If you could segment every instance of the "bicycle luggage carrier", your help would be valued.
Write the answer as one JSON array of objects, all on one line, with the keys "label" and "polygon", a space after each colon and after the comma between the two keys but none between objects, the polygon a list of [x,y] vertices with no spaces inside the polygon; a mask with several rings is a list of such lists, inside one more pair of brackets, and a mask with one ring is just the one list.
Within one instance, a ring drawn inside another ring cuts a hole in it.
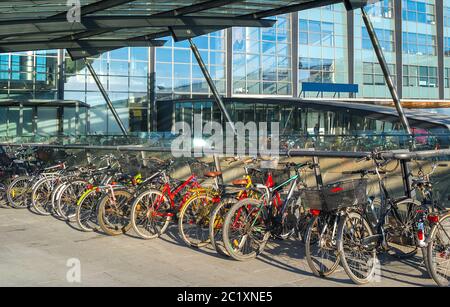
[{"label": "bicycle luggage carrier", "polygon": [[326,211],[333,211],[366,203],[367,201],[367,179],[356,179],[352,180],[349,180],[332,183],[327,185],[320,189],[316,188],[307,188],[302,191],[302,196],[306,206],[311,209]]}]

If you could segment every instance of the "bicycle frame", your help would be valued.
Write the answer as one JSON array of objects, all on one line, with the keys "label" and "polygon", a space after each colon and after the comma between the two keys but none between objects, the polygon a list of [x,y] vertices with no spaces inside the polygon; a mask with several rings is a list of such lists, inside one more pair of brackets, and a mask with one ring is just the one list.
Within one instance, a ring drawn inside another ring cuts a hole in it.
[{"label": "bicycle frame", "polygon": [[[161,205],[164,201],[164,198],[167,198],[169,200],[171,209],[177,209],[178,211],[182,209],[184,205],[191,196],[191,192],[205,192],[208,190],[202,187],[201,187],[195,175],[191,175],[191,176],[179,185],[173,190],[168,180],[167,179],[161,190],[162,195],[156,199],[156,203],[155,210],[158,210]],[[184,195],[177,208],[175,202],[175,197],[181,193],[186,187],[189,187],[188,191]],[[171,213],[167,213],[167,216],[173,217],[175,213],[169,212]]]}]

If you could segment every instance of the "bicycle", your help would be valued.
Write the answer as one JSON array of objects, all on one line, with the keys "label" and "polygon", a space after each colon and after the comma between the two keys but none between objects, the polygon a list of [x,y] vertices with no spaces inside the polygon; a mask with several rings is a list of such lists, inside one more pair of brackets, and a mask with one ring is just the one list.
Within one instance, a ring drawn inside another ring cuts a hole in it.
[{"label": "bicycle", "polygon": [[[301,170],[307,167],[312,167],[311,162],[297,164],[287,164],[287,167],[295,169],[296,174],[285,181],[275,186],[270,181],[267,185],[257,184],[256,188],[262,191],[264,196],[260,199],[256,199],[248,198],[241,200],[232,206],[225,218],[223,234],[223,240],[227,253],[235,260],[243,261],[257,257],[264,249],[269,238],[272,236],[283,239],[287,239],[295,233],[298,222],[298,217],[299,207],[302,206],[300,197],[294,195],[295,189],[302,189],[305,185],[301,178]],[[288,186],[288,190],[286,198],[282,201],[280,195],[281,190]]]},{"label": "bicycle", "polygon": [[338,249],[342,266],[351,280],[357,284],[364,284],[369,282],[374,278],[379,262],[377,258],[377,252],[390,253],[397,258],[406,258],[415,255],[419,246],[417,239],[417,228],[418,214],[422,205],[419,201],[405,196],[398,198],[392,198],[386,186],[382,174],[382,170],[391,160],[383,159],[381,153],[373,152],[370,156],[359,160],[372,160],[375,167],[374,171],[360,170],[349,173],[359,174],[363,177],[376,174],[381,194],[381,210],[379,218],[370,210],[370,201],[360,206],[360,210],[353,212],[340,221],[338,229]]},{"label": "bicycle", "polygon": [[[218,253],[224,256],[230,256],[226,250],[222,239],[223,235],[222,231],[225,217],[231,207],[240,200],[250,197],[251,198],[260,198],[261,194],[254,186],[254,179],[256,179],[256,174],[261,174],[262,171],[247,165],[256,162],[256,159],[252,158],[251,159],[243,160],[245,174],[243,178],[234,180],[232,182],[232,186],[237,188],[238,190],[233,193],[223,193],[221,200],[212,206],[209,227],[209,233],[210,243],[213,249]],[[241,159],[231,158],[230,163]]]},{"label": "bicycle", "polygon": [[[152,239],[157,238],[164,234],[171,220],[176,219],[178,214],[183,208],[190,198],[197,194],[205,195],[209,195],[213,189],[202,187],[198,180],[198,176],[195,172],[182,182],[173,179],[167,174],[175,162],[171,159],[168,163],[166,168],[161,171],[161,176],[163,183],[161,190],[149,189],[141,193],[134,200],[132,205],[131,214],[132,227],[137,235],[143,239]],[[220,176],[221,172],[205,172],[205,177],[214,179]],[[207,164],[196,161],[203,166]],[[198,244],[203,244],[206,242],[202,242]]]}]

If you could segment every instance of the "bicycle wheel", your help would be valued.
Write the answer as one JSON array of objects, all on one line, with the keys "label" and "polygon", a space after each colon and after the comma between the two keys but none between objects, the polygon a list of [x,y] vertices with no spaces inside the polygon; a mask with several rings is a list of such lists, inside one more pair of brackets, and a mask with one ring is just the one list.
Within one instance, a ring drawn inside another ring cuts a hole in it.
[{"label": "bicycle wheel", "polygon": [[398,259],[404,259],[416,255],[418,249],[417,238],[416,239],[417,233],[416,225],[417,219],[417,210],[422,206],[419,202],[408,199],[395,203],[397,210],[391,210],[386,217],[386,237],[389,250],[388,254]]},{"label": "bicycle wheel", "polygon": [[266,222],[268,216],[265,205],[264,200],[244,199],[232,206],[225,219],[223,234],[223,241],[226,249],[229,255],[236,260],[243,261],[257,257],[263,251],[270,236]]},{"label": "bicycle wheel", "polygon": [[300,206],[297,203],[297,199],[291,198],[283,215],[281,218],[281,223],[279,226],[280,229],[275,233],[277,233],[276,237],[283,240],[286,240],[293,236],[298,230],[297,228],[301,214]]},{"label": "bicycle wheel", "polygon": [[31,181],[30,177],[26,176],[20,176],[13,180],[8,187],[7,192],[7,199],[11,207],[16,208],[27,208],[30,200],[31,194]]},{"label": "bicycle wheel", "polygon": [[98,223],[103,232],[111,236],[116,236],[127,232],[131,228],[130,217],[130,201],[133,195],[129,192],[125,190],[113,190],[114,198],[110,193],[106,193],[99,201],[98,206],[98,218],[97,216]]},{"label": "bicycle wheel", "polygon": [[322,213],[318,216],[312,217],[305,231],[305,253],[308,264],[313,274],[319,277],[325,277],[332,274],[338,267],[340,260],[337,252],[336,239],[336,235],[333,235],[333,231],[335,220],[338,216]]},{"label": "bicycle wheel", "polygon": [[206,246],[210,242],[209,235],[210,214],[215,201],[215,196],[204,193],[196,194],[185,202],[179,214],[178,225],[180,235],[185,243],[189,246],[198,248]]},{"label": "bicycle wheel", "polygon": [[212,246],[219,254],[229,257],[229,255],[224,245],[223,238],[223,230],[224,222],[226,215],[231,207],[239,201],[233,197],[227,197],[223,199],[219,203],[215,204],[211,212],[210,222],[209,227],[209,234],[210,242]]},{"label": "bicycle wheel", "polygon": [[0,208],[9,208],[7,198],[7,186],[5,184],[1,183],[0,184]]},{"label": "bicycle wheel", "polygon": [[95,190],[91,190],[84,193],[78,201],[77,205],[76,216],[76,221],[81,230],[86,232],[90,232],[96,230],[98,225],[97,218],[97,205],[99,197],[99,192],[98,194]]},{"label": "bicycle wheel", "polygon": [[52,213],[51,197],[54,183],[56,178],[52,177],[50,178],[43,178],[37,181],[34,185],[32,189],[31,197],[32,201],[31,204],[32,204],[31,208],[37,213],[41,215],[45,215],[46,216]]},{"label": "bicycle wheel", "polygon": [[57,206],[57,202],[61,193],[60,193],[63,189],[68,183],[69,182],[64,182],[57,184],[56,187],[55,187],[52,192],[51,199],[52,211],[54,212],[54,216],[57,218],[62,218],[60,213],[58,210]]},{"label": "bicycle wheel", "polygon": [[171,211],[171,205],[167,197],[157,190],[150,189],[150,190],[144,192],[137,196],[133,203],[131,210],[131,222],[133,229],[138,236],[143,239],[153,239],[162,235],[166,230],[173,214]]},{"label": "bicycle wheel", "polygon": [[57,204],[56,209],[60,216],[64,219],[69,221],[73,221],[76,217],[77,205],[77,201],[86,189],[87,182],[83,180],[79,180],[65,184],[60,192],[56,202]]},{"label": "bicycle wheel", "polygon": [[439,218],[439,222],[432,227],[429,242],[427,249],[428,259],[428,266],[430,275],[437,284],[442,287],[450,287],[450,214],[448,213]]},{"label": "bicycle wheel", "polygon": [[357,284],[366,284],[374,279],[378,263],[376,254],[376,246],[364,241],[364,239],[374,235],[369,224],[361,214],[357,212],[349,212],[347,215],[341,218],[338,229],[338,252],[340,256],[341,263],[345,271],[351,280]]}]

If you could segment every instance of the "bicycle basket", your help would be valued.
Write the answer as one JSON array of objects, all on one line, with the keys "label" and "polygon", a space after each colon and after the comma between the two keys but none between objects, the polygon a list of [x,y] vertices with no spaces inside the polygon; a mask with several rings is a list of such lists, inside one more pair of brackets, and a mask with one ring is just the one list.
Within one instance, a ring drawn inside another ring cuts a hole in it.
[{"label": "bicycle basket", "polygon": [[339,210],[343,208],[355,206],[359,204],[365,204],[367,201],[367,179],[357,179],[355,180],[350,180],[333,183],[328,185],[323,188],[323,194],[326,206],[327,211]]},{"label": "bicycle basket", "polygon": [[307,189],[302,189],[301,194],[302,199],[306,207],[310,209],[317,210],[326,210],[326,206],[324,198],[323,191],[316,188],[305,188]]}]

